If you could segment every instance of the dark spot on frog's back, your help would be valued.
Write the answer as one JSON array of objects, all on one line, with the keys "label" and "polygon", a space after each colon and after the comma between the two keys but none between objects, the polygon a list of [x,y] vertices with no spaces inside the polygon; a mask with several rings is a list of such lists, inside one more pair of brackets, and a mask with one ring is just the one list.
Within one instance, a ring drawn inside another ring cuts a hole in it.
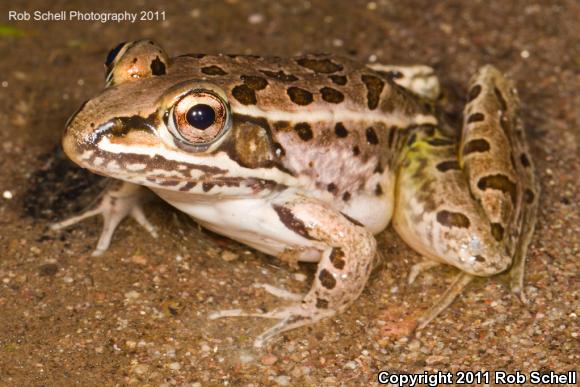
[{"label": "dark spot on frog's back", "polygon": [[372,145],[376,145],[380,142],[379,141],[378,137],[373,127],[370,127],[366,129],[366,134],[367,142]]},{"label": "dark spot on frog's back", "polygon": [[336,285],[336,280],[332,274],[327,270],[326,269],[322,269],[318,276],[321,284],[324,287],[328,289],[333,289]]},{"label": "dark spot on frog's back", "polygon": [[207,182],[206,182],[202,184],[202,188],[204,192],[209,192],[215,185],[215,184]]},{"label": "dark spot on frog's back", "polygon": [[479,189],[483,190],[492,189],[499,190],[509,195],[513,205],[515,204],[517,195],[516,184],[510,180],[507,176],[499,174],[495,175],[491,175],[483,177],[478,181],[477,185]]},{"label": "dark spot on frog's back", "polygon": [[324,87],[320,89],[320,91],[323,100],[330,103],[341,103],[344,99],[344,94],[339,91],[335,89],[328,87]]},{"label": "dark spot on frog's back", "polygon": [[481,92],[482,88],[480,85],[476,85],[472,87],[468,93],[468,96],[467,101],[470,102],[474,100],[478,97]]},{"label": "dark spot on frog's back", "polygon": [[321,309],[327,309],[329,304],[328,301],[320,298],[317,298],[316,303],[316,308]]},{"label": "dark spot on frog's back", "polygon": [[444,161],[437,164],[436,167],[439,171],[444,172],[446,172],[452,170],[460,170],[460,166],[457,160],[448,160],[448,161]]},{"label": "dark spot on frog's back", "polygon": [[295,232],[299,235],[305,238],[310,240],[315,239],[310,236],[307,228],[303,221],[295,217],[291,210],[286,207],[278,205],[273,205],[273,208],[276,212],[281,222],[289,229]]},{"label": "dark spot on frog's back", "polygon": [[332,82],[338,85],[340,85],[342,86],[347,84],[347,77],[343,75],[330,75],[329,78]]},{"label": "dark spot on frog's back", "polygon": [[348,133],[348,131],[344,125],[343,126],[342,122],[339,122],[335,124],[335,133],[337,136],[338,137],[343,138],[347,137]]},{"label": "dark spot on frog's back", "polygon": [[342,196],[343,201],[347,202],[351,199],[351,195],[350,192],[346,191],[348,192],[344,192]]},{"label": "dark spot on frog's back", "polygon": [[480,113],[474,113],[470,115],[467,120],[467,123],[474,123],[484,121],[485,117],[484,114]]},{"label": "dark spot on frog's back", "polygon": [[439,223],[446,226],[450,227],[467,228],[470,226],[470,222],[467,216],[457,212],[453,212],[445,210],[437,212],[436,218]]},{"label": "dark spot on frog's back", "polygon": [[247,86],[253,90],[257,91],[265,88],[269,85],[268,84],[267,80],[263,78],[258,76],[253,76],[243,75],[239,78],[241,78]]},{"label": "dark spot on frog's back", "polygon": [[484,139],[473,139],[475,140],[471,140],[464,145],[463,150],[463,156],[465,156],[471,153],[480,152],[486,152],[490,150],[490,145],[488,141]]},{"label": "dark spot on frog's back", "polygon": [[522,153],[520,156],[520,160],[522,165],[525,167],[530,167],[531,165],[530,161],[528,157],[525,153]]},{"label": "dark spot on frog's back", "polygon": [[501,224],[497,223],[491,223],[491,233],[495,240],[499,242],[499,241],[503,240],[504,232],[504,228]]},{"label": "dark spot on frog's back", "polygon": [[499,104],[500,109],[505,112],[507,109],[508,108],[507,103],[505,99],[500,90],[496,87],[494,87],[494,93]]},{"label": "dark spot on frog's back", "polygon": [[150,67],[153,75],[158,76],[166,74],[166,67],[164,63],[158,58],[160,57],[156,57],[151,63]]},{"label": "dark spot on frog's back", "polygon": [[527,204],[532,204],[535,198],[535,196],[532,190],[528,189],[527,188],[524,192],[524,199]]},{"label": "dark spot on frog's back", "polygon": [[291,87],[287,89],[287,93],[290,98],[292,102],[298,105],[304,106],[308,105],[313,102],[313,94],[310,92],[304,89],[296,87]]},{"label": "dark spot on frog's back", "polygon": [[329,257],[332,264],[335,268],[340,270],[343,269],[346,263],[345,258],[345,254],[344,252],[341,248],[337,247],[333,248]]},{"label": "dark spot on frog's back", "polygon": [[342,70],[343,66],[339,64],[335,63],[329,59],[318,59],[302,58],[295,61],[301,66],[307,68],[315,72],[320,73],[326,73],[328,74],[337,72]]},{"label": "dark spot on frog's back", "polygon": [[226,75],[227,73],[221,68],[215,65],[211,65],[211,66],[202,67],[201,72],[204,74],[213,76],[217,76]]},{"label": "dark spot on frog's back", "polygon": [[300,138],[304,141],[308,141],[312,139],[313,137],[313,133],[310,125],[307,123],[302,122],[295,125],[294,128]]},{"label": "dark spot on frog's back", "polygon": [[245,105],[255,105],[257,102],[255,91],[249,87],[245,84],[236,86],[232,90],[232,95],[241,103]]},{"label": "dark spot on frog's back", "polygon": [[266,70],[260,70],[260,72],[269,77],[284,82],[291,82],[296,81],[299,79],[297,77],[291,74],[287,74],[285,73],[281,70],[277,72]]},{"label": "dark spot on frog's back", "polygon": [[367,101],[369,109],[373,110],[377,108],[384,85],[384,81],[377,77],[372,75],[363,74],[361,77],[362,82],[364,83],[367,89]]}]

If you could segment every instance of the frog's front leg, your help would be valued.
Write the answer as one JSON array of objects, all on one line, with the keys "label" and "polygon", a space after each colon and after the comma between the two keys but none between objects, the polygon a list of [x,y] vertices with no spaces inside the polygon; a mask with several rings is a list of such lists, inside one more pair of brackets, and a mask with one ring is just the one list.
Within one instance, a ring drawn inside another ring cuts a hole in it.
[{"label": "frog's front leg", "polygon": [[102,215],[104,220],[103,227],[97,246],[92,255],[97,256],[101,255],[108,249],[114,232],[121,221],[130,215],[156,239],[157,233],[154,227],[147,219],[143,211],[143,204],[151,198],[153,194],[147,189],[142,186],[117,180],[112,180],[100,199],[97,206],[78,215],[57,223],[51,225],[51,229],[56,230],[60,230],[75,224],[85,219],[98,215]]},{"label": "frog's front leg", "polygon": [[[311,289],[298,303],[280,307],[266,313],[246,313],[238,310],[220,311],[209,316],[213,319],[223,317],[248,316],[279,319],[279,322],[256,338],[254,345],[259,348],[268,340],[284,331],[311,324],[345,310],[362,292],[376,260],[376,241],[372,234],[361,225],[326,205],[315,200],[301,197],[288,202],[272,205],[275,211],[288,232],[298,234],[317,246],[322,252]],[[275,288],[270,288],[270,292],[292,301],[293,297]],[[294,246],[298,255],[302,246]]]}]

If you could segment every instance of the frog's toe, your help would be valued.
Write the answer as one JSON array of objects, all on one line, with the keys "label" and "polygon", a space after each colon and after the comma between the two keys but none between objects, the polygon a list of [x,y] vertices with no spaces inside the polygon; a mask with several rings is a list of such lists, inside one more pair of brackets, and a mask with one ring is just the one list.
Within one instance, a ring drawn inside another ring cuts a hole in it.
[{"label": "frog's toe", "polygon": [[114,233],[121,221],[125,218],[130,216],[134,219],[152,235],[156,239],[158,235],[154,227],[147,219],[143,211],[143,204],[150,194],[144,188],[128,183],[120,183],[120,185],[111,187],[105,192],[96,208],[88,210],[78,215],[57,223],[53,224],[49,227],[53,230],[60,230],[73,225],[91,217],[99,215],[103,216],[103,228],[95,249],[91,256],[101,256],[109,247]]},{"label": "frog's toe", "polygon": [[409,274],[407,280],[408,285],[409,285],[413,284],[417,277],[425,271],[440,265],[440,263],[438,262],[425,259],[425,260],[412,266],[409,272]]},{"label": "frog's toe", "polygon": [[416,330],[418,331],[424,328],[447,308],[462,292],[465,287],[473,280],[474,276],[464,272],[460,272],[457,276],[452,284],[440,298],[432,305],[430,309],[421,316],[418,321]]},{"label": "frog's toe", "polygon": [[284,300],[295,301],[299,301],[303,299],[304,295],[296,293],[291,292],[287,290],[263,283],[257,283],[253,285],[255,288],[259,288],[263,289],[268,293],[276,297]]},{"label": "frog's toe", "polygon": [[256,338],[254,342],[254,347],[258,348],[262,347],[268,341],[279,334],[289,330],[312,324],[323,319],[334,315],[336,312],[332,310],[321,310],[303,303],[291,305],[277,308],[269,312],[258,313],[244,312],[239,309],[224,310],[215,312],[209,315],[210,320],[228,317],[257,317],[271,319],[278,319],[280,321],[265,331]]}]

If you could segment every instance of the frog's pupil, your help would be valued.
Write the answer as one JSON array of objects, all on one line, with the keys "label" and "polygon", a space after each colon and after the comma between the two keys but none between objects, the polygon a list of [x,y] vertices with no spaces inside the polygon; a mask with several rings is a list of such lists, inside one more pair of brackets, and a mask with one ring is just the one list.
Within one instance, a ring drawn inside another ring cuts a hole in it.
[{"label": "frog's pupil", "polygon": [[114,60],[117,55],[126,42],[123,42],[119,44],[108,53],[105,64],[108,68]]},{"label": "frog's pupil", "polygon": [[188,110],[186,118],[189,124],[194,127],[201,130],[205,130],[215,122],[215,113],[214,109],[210,106],[205,104],[196,104]]}]

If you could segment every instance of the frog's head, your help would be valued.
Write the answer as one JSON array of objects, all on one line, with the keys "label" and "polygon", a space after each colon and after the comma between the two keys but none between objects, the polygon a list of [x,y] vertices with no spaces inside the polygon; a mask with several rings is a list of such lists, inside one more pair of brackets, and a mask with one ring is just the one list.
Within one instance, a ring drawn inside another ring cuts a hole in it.
[{"label": "frog's head", "polygon": [[185,191],[199,183],[238,179],[269,179],[275,157],[269,136],[255,128],[251,130],[234,130],[233,116],[224,87],[226,80],[220,84],[193,78],[185,63],[175,64],[154,41],[142,40],[119,45],[109,53],[106,62],[106,87],[99,95],[89,100],[68,121],[62,145],[67,155],[79,165],[100,174],[156,188]]}]

